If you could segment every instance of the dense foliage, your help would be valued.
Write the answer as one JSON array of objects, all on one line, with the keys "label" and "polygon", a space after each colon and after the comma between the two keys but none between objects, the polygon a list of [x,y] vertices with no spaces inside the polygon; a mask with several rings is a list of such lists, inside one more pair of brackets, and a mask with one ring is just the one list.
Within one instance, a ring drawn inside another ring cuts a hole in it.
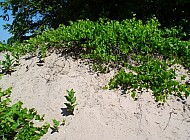
[{"label": "dense foliage", "polygon": [[45,134],[46,134],[50,126],[49,124],[44,124],[44,125],[40,127],[36,127],[33,122],[35,120],[39,121],[43,121],[43,116],[38,115],[36,110],[33,108],[31,109],[23,108],[22,105],[24,103],[20,102],[20,101],[14,104],[12,104],[10,99],[9,97],[11,93],[11,88],[9,88],[3,91],[0,87],[0,139],[3,140],[13,140],[17,139],[22,140],[37,140]]},{"label": "dense foliage", "polygon": [[[71,22],[71,26],[60,25],[59,29],[53,30],[47,30],[40,35],[36,36],[36,37],[22,43],[14,43],[12,46],[12,52],[16,52],[20,54],[31,53],[35,53],[38,47],[42,53],[44,57],[46,54],[46,50],[51,48],[51,47],[64,49],[64,51],[73,50],[77,50],[81,53],[86,57],[95,59],[106,62],[115,61],[123,62],[127,61],[129,54],[138,57],[138,61],[141,61],[148,56],[160,54],[166,59],[174,60],[181,62],[184,66],[189,67],[190,65],[190,57],[189,53],[190,51],[189,44],[190,46],[190,41],[182,41],[180,38],[179,32],[176,28],[162,30],[159,28],[160,24],[156,19],[152,19],[143,24],[141,20],[137,20],[134,18],[132,19],[128,19],[121,22],[117,21],[100,19],[99,21],[95,22],[87,20],[81,20],[77,22]],[[141,55],[144,56],[141,59]]]},{"label": "dense foliage", "polygon": [[[127,88],[132,88],[136,89],[143,88],[150,88],[155,96],[156,100],[165,101],[168,94],[175,94],[181,96],[184,92],[186,97],[189,96],[190,89],[188,85],[182,85],[178,82],[174,81],[175,75],[176,77],[174,70],[168,70],[168,66],[169,66],[175,63],[183,64],[188,70],[190,66],[190,41],[182,41],[181,38],[180,31],[174,28],[168,29],[169,28],[160,29],[160,24],[155,18],[144,23],[140,20],[132,19],[128,19],[121,22],[107,19],[101,19],[95,22],[87,20],[80,20],[77,22],[70,22],[71,26],[60,25],[60,27],[55,30],[53,29],[44,31],[42,34],[28,40],[23,43],[15,43],[9,48],[13,55],[17,54],[15,58],[16,60],[22,55],[28,53],[35,54],[40,53],[44,59],[47,51],[52,48],[60,50],[64,53],[74,52],[74,54],[78,54],[84,58],[88,58],[101,65],[106,64],[108,67],[113,66],[120,69],[121,67],[129,69],[137,73],[137,77],[131,73],[126,73],[122,70],[113,78],[111,80],[109,84],[111,89],[116,88],[119,86]],[[130,61],[137,63],[135,66]]]},{"label": "dense foliage", "polygon": [[[119,86],[124,90],[130,90],[131,93],[132,91],[132,97],[136,97],[136,89],[141,90],[144,88],[153,90],[153,94],[157,102],[158,101],[166,101],[168,94],[172,95],[173,94],[182,98],[183,98],[182,92],[186,93],[185,94],[185,97],[188,97],[190,94],[190,86],[189,86],[185,84],[180,84],[179,82],[175,81],[175,77],[176,75],[174,70],[173,69],[169,70],[165,62],[161,62],[157,59],[153,59],[153,60],[146,62],[140,66],[138,67],[130,67],[130,69],[134,71],[132,72],[126,73],[124,69],[121,69],[116,76],[110,80],[109,85],[110,89],[118,88]],[[183,77],[182,78],[184,81]]]},{"label": "dense foliage", "polygon": [[14,18],[13,23],[5,26],[9,31],[9,32],[13,34],[15,39],[23,40],[28,39],[27,34],[33,35],[37,34],[41,31],[46,29],[47,27],[57,29],[60,24],[64,24],[68,25],[69,20],[74,21],[80,19],[84,19],[97,20],[101,17],[103,17],[120,21],[132,17],[132,13],[136,14],[138,19],[142,19],[145,21],[153,16],[156,16],[163,26],[169,26],[179,25],[183,27],[185,31],[189,34],[190,2],[189,0],[170,0],[166,1],[162,0],[140,0],[142,1],[136,0],[131,1],[127,0],[110,0],[109,2],[106,0],[50,0],[20,0],[22,1],[14,0],[6,0],[0,3],[0,5],[5,13],[1,16],[6,20],[10,19],[7,13],[8,10],[12,10],[12,15]]}]

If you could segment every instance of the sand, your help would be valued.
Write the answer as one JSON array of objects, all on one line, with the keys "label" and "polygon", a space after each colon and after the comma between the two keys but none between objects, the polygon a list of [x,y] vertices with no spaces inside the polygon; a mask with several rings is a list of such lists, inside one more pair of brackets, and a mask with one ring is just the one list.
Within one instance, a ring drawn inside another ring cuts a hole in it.
[{"label": "sand", "polygon": [[[16,71],[9,75],[5,75],[0,82],[0,86],[4,88],[13,87],[11,98],[14,102],[21,101],[24,103],[24,107],[32,108],[36,108],[39,114],[45,114],[45,121],[52,123],[52,119],[62,120],[63,118],[66,119],[65,125],[60,127],[59,132],[52,133],[52,129],[49,129],[48,133],[41,138],[41,140],[158,140],[190,140],[190,99],[184,100],[180,100],[174,96],[169,96],[167,102],[163,105],[161,105],[155,101],[149,89],[138,93],[139,98],[135,101],[129,94],[124,94],[119,90],[104,90],[103,86],[107,84],[110,78],[114,76],[117,70],[113,70],[106,74],[98,74],[92,71],[88,61],[79,59],[75,60],[70,57],[65,58],[54,53],[52,53],[46,57],[44,65],[40,66],[37,65],[38,59],[34,57],[25,60],[26,56],[22,57],[20,65],[16,67]],[[65,100],[66,90],[74,89],[76,93],[77,105],[73,115],[69,115],[66,111]],[[189,80],[189,76],[186,69],[183,68],[178,71],[178,75],[187,74],[186,80]],[[3,60],[3,54],[0,54],[0,60]]]}]

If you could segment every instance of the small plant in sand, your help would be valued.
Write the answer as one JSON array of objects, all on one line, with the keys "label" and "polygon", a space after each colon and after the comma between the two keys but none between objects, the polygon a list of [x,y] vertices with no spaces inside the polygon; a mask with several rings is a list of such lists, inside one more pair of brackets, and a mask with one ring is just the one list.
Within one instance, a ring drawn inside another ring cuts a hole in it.
[{"label": "small plant in sand", "polygon": [[64,127],[65,123],[66,119],[65,121],[64,117],[62,121],[61,121],[54,119],[52,120],[53,124],[53,127],[49,127],[53,130],[52,133],[57,132],[59,132],[60,126],[63,125]]},{"label": "small plant in sand", "polygon": [[13,67],[14,61],[15,60],[11,59],[9,54],[6,54],[5,56],[5,60],[1,62],[3,73],[9,73],[13,71]]},{"label": "small plant in sand", "polygon": [[61,125],[65,125],[66,120],[63,118],[62,123]]},{"label": "small plant in sand", "polygon": [[57,132],[58,132],[60,125],[60,121],[59,121],[55,119],[51,120],[53,121],[53,129]]},{"label": "small plant in sand", "polygon": [[67,94],[69,95],[65,96],[65,97],[68,102],[69,103],[64,103],[67,107],[67,111],[72,114],[73,114],[74,108],[75,108],[77,104],[76,105],[76,100],[75,93],[73,89],[69,90],[71,91],[67,90]]}]

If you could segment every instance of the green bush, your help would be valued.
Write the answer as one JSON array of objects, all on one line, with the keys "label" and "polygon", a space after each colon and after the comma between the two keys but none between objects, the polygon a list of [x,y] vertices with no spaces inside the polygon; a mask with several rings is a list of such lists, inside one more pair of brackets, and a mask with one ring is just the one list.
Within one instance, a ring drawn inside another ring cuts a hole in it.
[{"label": "green bush", "polygon": [[9,74],[13,71],[13,67],[14,61],[13,58],[12,60],[9,54],[6,54],[5,56],[5,60],[4,60],[1,62],[2,68],[3,73],[7,74],[8,72]]},{"label": "green bush", "polygon": [[154,18],[148,21],[144,24],[141,20],[136,20],[135,18],[131,19],[127,19],[121,22],[118,21],[101,19],[97,22],[80,20],[77,22],[71,22],[70,26],[60,25],[59,29],[53,30],[47,30],[42,33],[42,35],[39,35],[34,38],[32,38],[24,43],[20,44],[17,43],[13,44],[13,48],[19,48],[20,52],[22,49],[22,53],[35,53],[38,47],[45,58],[47,49],[52,48],[59,48],[67,50],[69,49],[73,50],[74,47],[81,51],[82,55],[88,58],[92,58],[101,61],[105,62],[114,61],[126,61],[126,56],[130,53],[136,53],[143,55],[150,54],[156,54],[158,53],[162,55],[166,58],[173,59],[177,57],[181,60],[186,67],[190,67],[190,57],[189,53],[190,51],[189,44],[190,46],[190,41],[182,41],[178,34],[180,31],[174,28],[170,29],[160,29],[160,23]]},{"label": "green bush", "polygon": [[[153,91],[153,95],[155,96],[156,101],[160,101],[165,102],[167,98],[168,95],[175,94],[180,97],[182,97],[184,92],[186,98],[190,95],[190,86],[189,86],[185,84],[181,84],[178,82],[174,80],[176,75],[173,69],[167,70],[168,69],[167,64],[158,60],[154,59],[155,60],[149,61],[138,67],[131,67],[131,70],[135,72],[137,74],[131,73],[133,72],[127,73],[123,70],[125,69],[121,69],[116,76],[115,76],[110,80],[109,85],[110,89],[112,89],[120,87],[124,90],[132,89],[132,97],[134,94],[136,89],[141,90],[142,90],[142,88],[150,89]],[[184,79],[183,76],[182,79]]]},{"label": "green bush", "polygon": [[34,120],[43,121],[43,116],[38,115],[34,108],[31,109],[23,108],[22,105],[24,103],[20,102],[20,101],[14,104],[11,104],[11,101],[9,97],[11,93],[11,88],[9,88],[3,91],[0,87],[0,139],[3,140],[17,140],[15,139],[24,140],[38,140],[45,134],[46,134],[50,126],[48,123],[47,123],[40,127],[36,127],[33,122]]},{"label": "green bush", "polygon": [[[18,54],[32,53],[35,54],[37,49],[41,52],[42,56],[45,57],[48,50],[52,48],[57,49],[61,49],[64,53],[72,51],[80,54],[84,58],[89,58],[99,65],[93,67],[98,70],[102,68],[100,64],[112,64],[108,66],[124,66],[129,69],[133,66],[129,62],[131,59],[139,64],[133,67],[138,74],[138,76],[131,75],[130,77],[127,73],[128,79],[135,79],[135,83],[126,83],[126,79],[117,79],[120,74],[116,75],[116,80],[111,79],[110,87],[125,86],[125,87],[138,86],[142,84],[147,88],[151,88],[157,100],[165,101],[168,94],[169,93],[177,92],[178,96],[184,91],[186,96],[188,96],[189,89],[188,85],[179,85],[171,78],[176,74],[164,68],[170,64],[179,63],[189,69],[190,67],[190,40],[186,41],[181,40],[181,30],[175,28],[167,29],[161,29],[160,24],[156,18],[153,18],[144,23],[140,20],[132,19],[127,19],[121,22],[107,19],[101,19],[98,21],[80,20],[77,22],[70,22],[70,26],[60,25],[60,27],[55,30],[45,30],[42,34],[28,40],[21,44],[17,43],[13,44],[12,48],[22,53]],[[161,79],[167,80],[158,84]],[[176,84],[179,91],[173,88]],[[162,59],[157,60],[158,55],[162,57]],[[166,75],[170,76],[168,78],[164,77]],[[142,74],[141,69],[145,72]],[[168,64],[164,64],[167,60]],[[160,72],[156,72],[159,68]],[[120,81],[115,83],[112,81]],[[122,71],[122,75],[125,75]]]}]

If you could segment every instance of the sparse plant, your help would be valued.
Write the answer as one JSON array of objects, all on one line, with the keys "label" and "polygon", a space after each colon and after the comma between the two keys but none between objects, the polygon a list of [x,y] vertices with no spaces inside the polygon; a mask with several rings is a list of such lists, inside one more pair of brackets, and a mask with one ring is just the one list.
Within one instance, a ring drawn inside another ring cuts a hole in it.
[{"label": "sparse plant", "polygon": [[107,90],[108,88],[108,86],[106,85],[102,87],[103,90]]},{"label": "sparse plant", "polygon": [[76,100],[75,93],[73,89],[69,90],[71,91],[67,90],[67,94],[69,95],[65,96],[65,97],[68,103],[64,103],[67,107],[67,111],[72,114],[73,114],[73,112],[77,104],[76,105]]},{"label": "sparse plant", "polygon": [[57,133],[59,131],[60,125],[60,121],[59,121],[55,119],[51,120],[53,121],[53,128]]},{"label": "sparse plant", "polygon": [[135,101],[137,98],[137,93],[133,91],[131,95],[131,96]]},{"label": "sparse plant", "polygon": [[62,121],[61,125],[65,125],[66,120],[63,118]]}]

